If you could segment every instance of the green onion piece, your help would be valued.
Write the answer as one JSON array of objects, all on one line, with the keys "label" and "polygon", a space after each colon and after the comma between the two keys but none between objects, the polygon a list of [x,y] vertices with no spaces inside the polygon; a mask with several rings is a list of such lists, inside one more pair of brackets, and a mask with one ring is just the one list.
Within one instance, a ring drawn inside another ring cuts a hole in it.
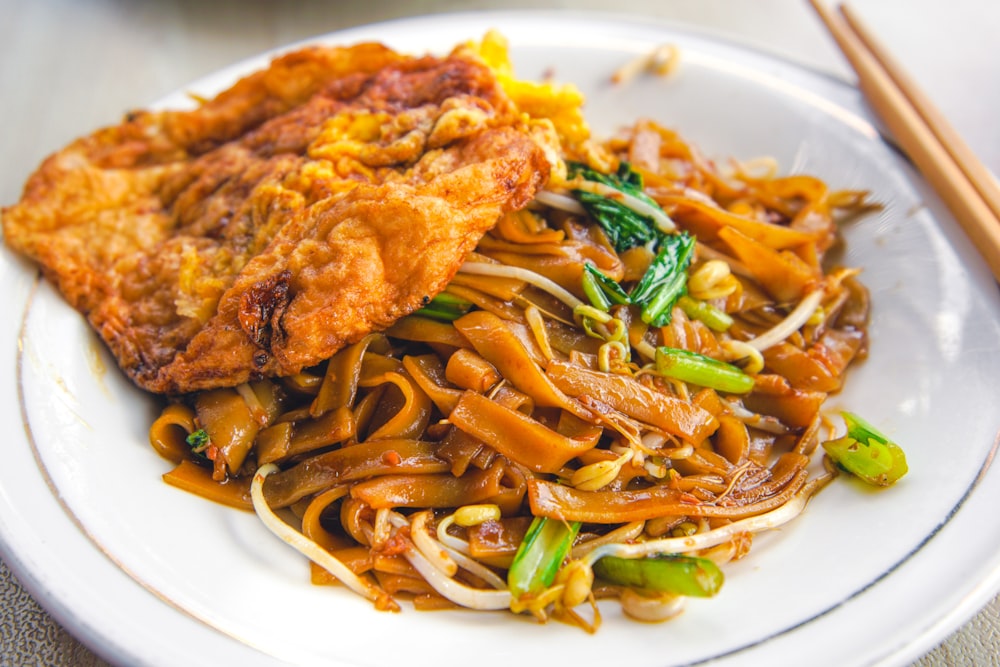
[{"label": "green onion piece", "polygon": [[700,321],[714,331],[721,332],[727,331],[733,322],[733,318],[723,311],[709,303],[694,299],[686,295],[681,295],[675,304],[691,319]]},{"label": "green onion piece", "polygon": [[656,368],[661,375],[704,387],[712,388],[726,393],[741,394],[750,392],[754,386],[754,379],[735,366],[691,351],[662,346],[656,349]]},{"label": "green onion piece", "polygon": [[472,302],[445,292],[442,292],[437,295],[425,306],[414,313],[416,315],[444,321],[453,321],[469,312],[473,305]]},{"label": "green onion piece", "polygon": [[878,486],[890,486],[907,473],[908,467],[903,450],[873,426],[855,414],[848,412],[842,412],[847,426],[847,435],[837,439],[824,442],[823,447],[829,456],[843,469],[870,484]]},{"label": "green onion piece", "polygon": [[679,297],[685,293],[687,278],[686,269],[690,263],[695,245],[695,237],[685,232],[662,236],[659,251],[650,266],[630,293],[630,297],[633,303],[641,307],[641,317],[643,321],[654,326],[665,326],[670,320],[672,307]]},{"label": "green onion piece", "polygon": [[847,429],[847,435],[856,440],[863,443],[867,443],[873,440],[883,443],[889,443],[889,438],[883,434],[871,424],[859,416],[850,412],[845,411],[840,414],[844,418]]},{"label": "green onion piece", "polygon": [[211,443],[210,437],[205,429],[198,429],[187,436],[185,440],[188,445],[194,454],[202,454],[208,447]]},{"label": "green onion piece", "polygon": [[636,559],[629,559],[607,556],[597,561],[593,567],[595,575],[612,583],[627,586],[692,597],[713,597],[720,589],[724,580],[724,575],[718,566],[712,561],[706,558],[678,555],[661,555]]},{"label": "green onion piece", "polygon": [[580,522],[568,523],[564,521],[542,517],[535,517],[515,555],[507,576],[508,587],[515,600],[526,594],[538,593],[551,586],[558,571],[567,555],[580,528]]},{"label": "green onion piece", "polygon": [[606,311],[614,304],[630,304],[630,297],[619,284],[602,272],[595,266],[588,262],[584,266],[584,271],[582,275],[582,283],[583,289],[588,299],[594,307]]}]

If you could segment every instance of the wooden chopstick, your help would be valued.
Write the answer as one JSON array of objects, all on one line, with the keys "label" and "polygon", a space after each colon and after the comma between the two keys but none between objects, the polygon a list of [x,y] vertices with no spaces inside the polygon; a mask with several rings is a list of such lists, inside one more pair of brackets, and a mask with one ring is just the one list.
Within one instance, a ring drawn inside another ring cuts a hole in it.
[{"label": "wooden chopstick", "polygon": [[[1000,282],[1000,194],[995,180],[990,173],[955,132],[906,74],[887,54],[853,12],[841,6],[841,14],[832,13],[821,0],[809,0],[856,73],[859,87],[872,108],[889,130],[904,151],[938,194],[986,261],[996,279]],[[903,81],[907,94],[896,81]]]},{"label": "wooden chopstick", "polygon": [[1000,220],[1000,184],[991,172],[978,159],[968,145],[895,59],[876,38],[849,5],[841,4],[839,9],[844,18],[857,37],[881,64],[897,86],[924,121],[976,189],[995,215]]}]

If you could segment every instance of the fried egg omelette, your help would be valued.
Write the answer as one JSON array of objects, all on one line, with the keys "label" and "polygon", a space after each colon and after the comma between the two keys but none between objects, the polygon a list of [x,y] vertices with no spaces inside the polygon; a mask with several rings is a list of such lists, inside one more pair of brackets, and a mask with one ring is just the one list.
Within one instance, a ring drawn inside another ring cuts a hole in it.
[{"label": "fried egg omelette", "polygon": [[2,210],[4,239],[11,248],[33,259],[74,308],[82,312],[110,349],[123,371],[140,387],[155,393],[177,394],[238,384],[267,376],[288,376],[325,360],[341,348],[421,307],[444,288],[483,234],[506,212],[525,206],[548,179],[557,150],[552,124],[535,122],[512,101],[495,71],[473,47],[459,47],[445,57],[403,55],[377,43],[344,47],[313,46],[287,53],[195,109],[132,112],[119,124],[80,138],[48,158],[30,177],[19,202]]}]

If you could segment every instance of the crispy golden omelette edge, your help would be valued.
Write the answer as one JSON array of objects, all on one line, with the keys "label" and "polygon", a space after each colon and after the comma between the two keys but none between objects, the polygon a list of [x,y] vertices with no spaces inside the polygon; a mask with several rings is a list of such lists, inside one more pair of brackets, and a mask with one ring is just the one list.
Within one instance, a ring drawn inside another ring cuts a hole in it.
[{"label": "crispy golden omelette edge", "polygon": [[[86,315],[132,381],[151,392],[173,394],[236,384],[264,376],[289,375],[318,363],[370,331],[384,329],[444,288],[478,240],[505,211],[523,207],[545,183],[552,165],[545,156],[557,153],[552,134],[531,125],[507,98],[487,67],[461,51],[447,56],[471,71],[478,95],[449,95],[440,106],[451,102],[449,123],[468,122],[455,110],[485,110],[486,121],[457,131],[451,145],[427,146],[435,128],[425,127],[425,150],[394,177],[338,191],[289,216],[262,251],[250,256],[219,296],[217,311],[205,321],[154,340],[131,329],[136,307],[106,273],[88,270],[88,244],[75,237],[62,245],[50,242],[80,214],[97,219],[117,210],[130,226],[128,235],[141,236],[156,215],[156,187],[183,170],[183,165],[273,125],[332,87],[344,96],[389,73],[381,95],[389,106],[407,98],[399,87],[408,67],[430,67],[443,59],[407,58],[375,44],[288,53],[187,115],[146,112],[130,115],[123,124],[83,137],[47,159],[29,180],[20,203],[3,209],[4,242],[36,261],[72,305]],[[97,238],[95,256],[121,266],[120,238]],[[93,211],[74,201],[81,178],[92,180]],[[157,247],[142,249],[123,263],[139,271],[145,254],[154,255]],[[129,171],[134,181],[102,183],[100,177]],[[80,174],[81,154],[106,168]],[[295,86],[280,78],[305,71],[304,81]],[[334,75],[322,74],[329,61],[336,63]],[[356,60],[370,65],[347,72]],[[172,142],[149,129],[156,125]],[[151,136],[144,154],[141,139]],[[153,298],[163,301],[162,288]]]}]

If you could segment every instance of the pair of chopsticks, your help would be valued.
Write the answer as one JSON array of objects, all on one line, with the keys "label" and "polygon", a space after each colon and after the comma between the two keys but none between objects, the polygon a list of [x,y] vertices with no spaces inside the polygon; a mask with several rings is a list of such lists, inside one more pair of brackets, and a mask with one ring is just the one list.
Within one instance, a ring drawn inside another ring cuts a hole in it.
[{"label": "pair of chopsticks", "polygon": [[836,12],[828,9],[822,0],[809,0],[856,73],[860,90],[906,154],[938,194],[986,261],[996,279],[1000,282],[1000,184],[946,120],[848,6],[839,5]]}]

